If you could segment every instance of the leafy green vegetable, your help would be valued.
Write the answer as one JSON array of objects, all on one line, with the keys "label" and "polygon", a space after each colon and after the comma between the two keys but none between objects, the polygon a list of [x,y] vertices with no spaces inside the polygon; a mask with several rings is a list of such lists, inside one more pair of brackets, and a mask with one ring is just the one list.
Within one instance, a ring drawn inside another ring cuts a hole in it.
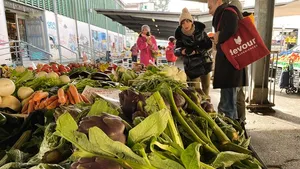
[{"label": "leafy green vegetable", "polygon": [[[159,110],[167,108],[167,107],[163,99],[163,98],[159,92],[155,92],[146,100],[146,104],[145,109],[151,113],[156,112]],[[177,128],[176,127],[175,123],[173,119],[173,117],[170,111],[169,110],[169,114],[167,130],[172,140],[181,147],[183,148],[183,142],[182,142],[180,134]]]},{"label": "leafy green vegetable", "polygon": [[29,70],[25,70],[25,72],[18,72],[15,70],[13,70],[12,73],[11,79],[15,81],[14,82],[17,88],[21,86],[24,83],[28,81],[33,79],[34,77],[34,76],[33,72]]},{"label": "leafy green vegetable", "polygon": [[212,164],[212,166],[216,168],[225,167],[229,167],[233,164],[237,162],[239,162],[248,158],[250,158],[250,155],[239,153],[234,152],[230,151],[226,151],[224,152],[220,152],[215,159]]},{"label": "leafy green vegetable", "polygon": [[175,161],[165,158],[167,159],[163,159],[159,157],[159,156],[153,153],[151,153],[148,157],[150,161],[151,164],[158,169],[184,169],[184,167],[180,164]]},{"label": "leafy green vegetable", "polygon": [[133,145],[146,139],[148,139],[153,136],[155,136],[157,137],[166,129],[169,118],[169,113],[170,113],[168,109],[163,109],[158,112],[152,114],[145,119],[135,127],[129,131],[128,141],[129,145]]},{"label": "leafy green vegetable", "polygon": [[75,121],[69,113],[65,113],[59,117],[57,121],[57,125],[56,129],[58,134],[75,145],[79,150],[73,154],[76,156],[83,157],[92,157],[99,156],[111,160],[115,161],[124,166],[125,165],[132,167],[134,169],[154,169],[153,167],[148,165],[146,161],[141,157],[135,154],[130,148],[123,144],[119,142],[111,140],[102,130],[97,127],[93,127],[89,129],[89,141],[86,135],[77,131],[78,127]]},{"label": "leafy green vegetable", "polygon": [[87,116],[95,116],[103,114],[101,113],[106,113],[114,115],[119,115],[119,112],[111,106],[108,102],[103,99],[99,98],[99,99],[95,101],[95,102],[92,106],[90,111]]},{"label": "leafy green vegetable", "polygon": [[7,152],[8,157],[10,160],[10,161],[22,163],[26,161],[31,155],[27,153],[25,153],[21,151],[18,149],[14,149]]},{"label": "leafy green vegetable", "polygon": [[192,143],[185,149],[181,155],[181,160],[183,163],[186,169],[193,169],[200,168],[200,155],[199,151],[201,144],[197,143]]},{"label": "leafy green vegetable", "polygon": [[73,82],[73,84],[74,82],[77,89],[80,93],[83,91],[86,86],[96,87],[100,87],[102,86],[101,83],[100,84],[97,80],[93,80],[88,78],[83,78],[85,79],[79,79]]},{"label": "leafy green vegetable", "polygon": [[213,167],[201,162],[200,159],[200,153],[199,151],[201,144],[197,143],[192,143],[185,149],[181,155],[181,160],[183,163],[186,169],[214,169]]},{"label": "leafy green vegetable", "polygon": [[40,146],[39,152],[33,157],[29,160],[29,163],[36,164],[43,162],[60,163],[58,162],[62,161],[62,158],[64,151],[68,151],[68,149],[66,146],[65,140],[62,138],[52,133],[56,132],[55,131],[55,123],[49,123],[51,124],[47,125],[45,131],[43,140]]},{"label": "leafy green vegetable", "polygon": [[66,169],[61,166],[56,164],[44,164],[42,163],[38,165],[30,168],[31,169]]},{"label": "leafy green vegetable", "polygon": [[35,78],[35,79],[24,84],[24,86],[30,87],[34,90],[36,91],[37,90],[46,90],[52,88],[50,87],[61,86],[63,85],[59,78],[55,78],[51,77],[53,78],[45,77],[38,77],[40,78]]}]

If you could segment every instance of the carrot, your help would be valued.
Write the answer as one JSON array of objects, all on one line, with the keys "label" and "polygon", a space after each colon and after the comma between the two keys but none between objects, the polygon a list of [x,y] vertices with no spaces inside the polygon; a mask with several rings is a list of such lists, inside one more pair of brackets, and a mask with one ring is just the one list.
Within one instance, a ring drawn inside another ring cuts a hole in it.
[{"label": "carrot", "polygon": [[80,103],[84,101],[83,100],[81,94],[79,94]]},{"label": "carrot", "polygon": [[28,114],[34,111],[34,102],[35,101],[31,100],[29,102],[28,110]]},{"label": "carrot", "polygon": [[80,103],[80,99],[79,94],[76,87],[75,86],[71,84],[69,87],[69,90],[74,99],[74,102],[77,103],[75,104]]},{"label": "carrot", "polygon": [[67,92],[68,98],[70,102],[70,103],[74,105],[75,103],[75,102],[69,90]]},{"label": "carrot", "polygon": [[64,105],[66,102],[65,94],[63,89],[61,87],[58,91],[58,102],[62,105]]},{"label": "carrot", "polygon": [[50,99],[49,97],[45,103],[45,106],[50,105],[53,101],[58,99],[58,96],[57,95],[53,95],[55,96],[51,96]]},{"label": "carrot", "polygon": [[21,113],[23,114],[27,114],[28,110],[27,112],[29,104],[29,103],[28,101],[27,104],[26,102],[22,108]]},{"label": "carrot", "polygon": [[66,101],[66,105],[69,105],[70,101],[67,94],[65,94]]},{"label": "carrot", "polygon": [[34,110],[39,110],[40,101],[36,101],[38,102],[35,102]]},{"label": "carrot", "polygon": [[36,102],[41,100],[49,96],[49,93],[47,92],[37,92],[33,98],[33,102],[34,100]]},{"label": "carrot", "polygon": [[90,102],[85,96],[81,94],[81,98],[82,98],[84,102],[90,104]]},{"label": "carrot", "polygon": [[46,105],[45,104],[47,101],[47,99],[43,99],[45,100],[42,100],[39,106],[39,108],[40,110],[45,108]]},{"label": "carrot", "polygon": [[53,109],[57,107],[59,103],[58,104],[58,100],[53,101],[51,104],[50,103],[47,107],[48,110]]}]

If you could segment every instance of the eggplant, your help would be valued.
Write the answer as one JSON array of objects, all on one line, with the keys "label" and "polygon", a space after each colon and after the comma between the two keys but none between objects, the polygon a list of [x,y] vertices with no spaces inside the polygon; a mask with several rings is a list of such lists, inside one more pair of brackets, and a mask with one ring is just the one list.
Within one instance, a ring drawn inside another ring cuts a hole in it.
[{"label": "eggplant", "polygon": [[91,75],[91,79],[94,80],[110,81],[113,81],[111,79],[107,74],[99,72],[95,72],[97,73],[92,73]]},{"label": "eggplant", "polygon": [[175,92],[173,92],[173,95],[175,103],[178,108],[184,108],[184,106],[186,103],[186,101],[184,97],[179,94]]},{"label": "eggplant", "polygon": [[146,98],[140,93],[138,93],[134,91],[129,89],[130,90],[125,90],[120,93],[119,95],[121,108],[124,115],[127,121],[132,122],[133,118],[133,114],[137,111],[138,111],[138,102],[141,101],[144,103]]},{"label": "eggplant", "polygon": [[81,158],[76,162],[75,162],[72,164],[70,169],[122,169],[122,167],[117,163],[113,161],[105,159],[98,157],[97,158],[93,157],[94,158]]},{"label": "eggplant", "polygon": [[94,127],[98,127],[108,136],[112,139],[112,140],[117,141],[124,143],[126,142],[126,137],[124,134],[125,129],[125,125],[120,117],[108,114],[104,114],[101,116],[94,116],[84,117],[81,121],[79,125],[78,131],[83,133],[88,134],[88,132],[89,128]]},{"label": "eggplant", "polygon": [[80,71],[82,72],[78,72],[72,73],[73,74],[69,75],[70,79],[75,79],[80,77],[85,78],[86,78],[91,74],[89,72],[85,71]]},{"label": "eggplant", "polygon": [[201,103],[201,107],[208,113],[212,113],[215,112],[215,111],[212,104],[206,101],[205,101]]}]

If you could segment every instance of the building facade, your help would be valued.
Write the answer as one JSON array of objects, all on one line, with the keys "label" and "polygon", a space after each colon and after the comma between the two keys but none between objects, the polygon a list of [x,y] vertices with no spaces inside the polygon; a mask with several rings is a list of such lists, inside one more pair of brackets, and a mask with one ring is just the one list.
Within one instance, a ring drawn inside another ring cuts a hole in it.
[{"label": "building facade", "polygon": [[[22,53],[31,53],[23,59],[36,60],[40,60],[44,58],[45,52],[51,53],[51,60],[56,61],[61,60],[61,56],[71,60],[75,57],[81,57],[86,54],[88,49],[104,52],[109,51],[119,52],[123,50],[125,43],[125,27],[100,14],[97,14],[93,9],[123,9],[124,5],[121,0],[0,0],[0,63],[12,64],[13,58],[12,49],[8,47],[14,45],[18,51],[26,51]],[[25,42],[41,50],[30,49],[21,42]]]}]

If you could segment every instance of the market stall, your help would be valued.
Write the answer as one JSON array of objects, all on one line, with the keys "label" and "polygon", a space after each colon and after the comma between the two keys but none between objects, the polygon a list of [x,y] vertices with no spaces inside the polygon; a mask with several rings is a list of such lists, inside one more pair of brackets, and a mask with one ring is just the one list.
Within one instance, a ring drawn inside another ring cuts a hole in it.
[{"label": "market stall", "polygon": [[243,126],[238,122],[230,119],[215,111],[212,105],[203,93],[192,88],[188,88],[184,71],[174,66],[151,66],[145,67],[139,64],[134,64],[132,70],[108,64],[81,64],[75,63],[64,66],[53,63],[49,65],[38,65],[34,71],[29,68],[19,67],[15,69],[3,67],[6,71],[0,74],[6,78],[0,78],[0,165],[0,169],[19,169],[23,168],[40,169],[61,169],[65,168],[78,169],[122,169],[167,169],[229,168],[258,169],[265,167],[250,145],[250,140]]}]

